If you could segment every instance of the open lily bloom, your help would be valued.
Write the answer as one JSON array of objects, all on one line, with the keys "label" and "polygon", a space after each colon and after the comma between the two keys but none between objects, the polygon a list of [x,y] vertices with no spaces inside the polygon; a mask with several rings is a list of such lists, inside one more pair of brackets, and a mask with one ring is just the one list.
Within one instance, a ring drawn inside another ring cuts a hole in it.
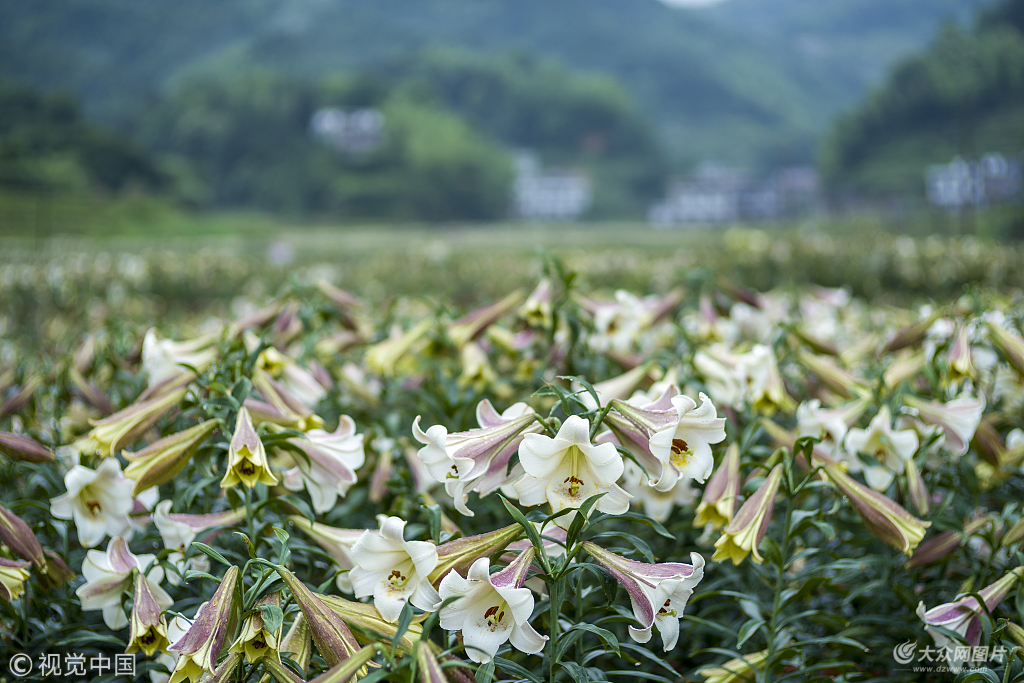
[{"label": "open lily bloom", "polygon": [[201,372],[215,360],[217,353],[215,346],[216,336],[208,334],[188,341],[176,341],[158,338],[155,329],[150,328],[146,333],[142,348],[142,366],[148,377],[148,386],[152,387],[174,377],[188,372],[188,366],[194,367]]},{"label": "open lily bloom", "polygon": [[612,574],[628,592],[635,617],[642,628],[629,627],[630,636],[637,642],[645,643],[650,640],[652,628],[656,626],[663,639],[664,652],[673,649],[678,641],[680,618],[694,587],[702,580],[705,561],[699,553],[691,553],[691,565],[680,563],[666,563],[650,564],[627,559],[587,541],[582,545],[587,553]]},{"label": "open lily bloom", "polygon": [[349,573],[355,593],[358,598],[373,596],[375,605],[383,618],[390,623],[397,621],[406,602],[427,611],[433,610],[441,598],[427,579],[438,563],[438,553],[435,544],[423,541],[405,541],[403,535],[406,522],[396,517],[388,517],[381,522],[379,535],[366,530],[352,548],[352,556],[356,566]]},{"label": "open lily bloom", "polygon": [[74,521],[82,547],[95,547],[107,534],[112,537],[124,535],[130,529],[128,514],[133,510],[132,490],[133,482],[122,475],[118,461],[112,457],[102,461],[96,471],[77,464],[70,469],[65,477],[66,493],[51,500],[51,514],[56,518]]},{"label": "open lily bloom", "polygon": [[413,423],[413,435],[424,446],[418,453],[431,477],[444,485],[460,513],[471,517],[474,513],[466,506],[469,491],[474,490],[483,496],[508,483],[507,466],[512,454],[516,451],[525,435],[541,430],[533,410],[524,403],[516,403],[499,415],[487,399],[478,404],[476,414],[481,428],[449,434],[443,425],[434,425],[425,432],[419,427],[419,416]]},{"label": "open lily bloom", "polygon": [[694,489],[688,479],[679,479],[673,488],[667,491],[660,491],[649,483],[647,477],[636,463],[626,460],[622,485],[625,490],[633,496],[632,503],[640,505],[646,515],[659,522],[665,522],[675,507],[690,507],[696,499],[698,491]]},{"label": "open lily bloom", "polygon": [[326,395],[326,390],[309,371],[303,368],[295,361],[271,346],[261,352],[257,360],[257,366],[282,384],[286,390],[308,408],[315,408]]},{"label": "open lily bloom", "polygon": [[954,455],[962,455],[966,453],[970,442],[979,426],[986,403],[984,397],[968,397],[956,399],[943,404],[917,398],[908,394],[903,397],[904,404],[915,410],[923,422],[937,426],[943,433],[942,445]]},{"label": "open lily bloom", "polygon": [[489,574],[489,559],[481,558],[474,562],[464,578],[453,569],[441,580],[439,591],[441,601],[456,596],[455,601],[442,608],[439,615],[442,628],[452,631],[461,631],[466,652],[471,660],[478,663],[486,663],[492,660],[500,646],[507,642],[520,651],[533,654],[541,652],[548,638],[539,634],[529,623],[534,607],[534,599],[531,590],[523,587],[535,551],[531,548],[524,551],[506,568],[493,574]]},{"label": "open lily bloom", "polygon": [[896,475],[904,473],[906,461],[913,457],[919,445],[917,434],[911,430],[893,430],[891,417],[888,407],[883,406],[879,412],[871,421],[867,429],[850,429],[846,435],[845,446],[850,452],[866,454],[875,457],[876,463],[869,465],[854,457],[849,462],[851,472],[862,471],[869,486],[877,491],[883,491],[889,487]]},{"label": "open lily bloom", "polygon": [[850,424],[854,423],[869,405],[869,399],[861,398],[834,409],[822,409],[819,399],[811,399],[800,404],[796,410],[796,414],[799,436],[813,436],[821,438],[821,443],[817,446],[833,459],[844,459],[843,444]]},{"label": "open lily bloom", "polygon": [[[937,647],[946,649],[949,653],[949,661],[954,662],[958,643],[933,628],[939,626],[954,632],[961,636],[967,644],[973,647],[979,644],[983,629],[980,616],[985,612],[975,597],[969,596],[952,603],[943,604],[926,611],[923,601],[918,604],[917,614],[925,624],[925,629],[933,639]],[[1018,567],[995,582],[978,592],[985,604],[985,609],[991,612],[1002,602],[1018,580],[1024,577],[1024,567]]]},{"label": "open lily bloom", "polygon": [[[156,603],[163,609],[169,608],[174,602],[160,586],[164,576],[164,570],[155,563],[155,556],[147,554],[136,556],[130,552],[124,539],[117,536],[111,540],[105,552],[89,550],[81,571],[87,582],[75,590],[84,611],[102,610],[104,621],[111,630],[118,630],[128,626],[128,619],[121,606],[123,594],[133,590],[132,573],[134,569],[139,571],[138,579],[147,581],[149,591]],[[153,565],[147,574],[143,574],[149,566]]]},{"label": "open lily bloom", "polygon": [[309,493],[316,512],[323,513],[333,508],[339,495],[344,497],[350,486],[356,482],[356,470],[364,465],[365,459],[362,434],[357,434],[355,422],[348,416],[342,415],[337,429],[332,433],[319,429],[312,429],[305,433],[306,439],[293,438],[288,442],[303,451],[306,457],[295,455],[296,467],[284,473],[283,485],[290,490],[297,491],[305,487]]},{"label": "open lily bloom", "polygon": [[[589,422],[581,417],[574,415],[567,418],[554,438],[534,433],[525,435],[519,449],[520,461],[525,473],[514,485],[522,504],[528,506],[549,503],[553,512],[578,507],[590,497],[600,493],[607,493],[597,501],[597,510],[612,514],[622,514],[628,510],[630,495],[615,483],[624,471],[623,459],[611,442],[593,446],[590,440]],[[564,516],[557,521],[562,524]]]},{"label": "open lily bloom", "polygon": [[[198,533],[212,527],[233,525],[244,519],[247,513],[244,508],[202,515],[176,514],[171,512],[172,502],[168,500],[158,503],[154,511],[153,520],[162,538],[165,547],[173,552],[166,559],[176,565],[181,573],[187,570],[208,571],[210,566],[208,556],[198,554],[186,561],[184,555]],[[168,582],[173,586],[179,585],[180,577],[172,572],[167,575]]]}]

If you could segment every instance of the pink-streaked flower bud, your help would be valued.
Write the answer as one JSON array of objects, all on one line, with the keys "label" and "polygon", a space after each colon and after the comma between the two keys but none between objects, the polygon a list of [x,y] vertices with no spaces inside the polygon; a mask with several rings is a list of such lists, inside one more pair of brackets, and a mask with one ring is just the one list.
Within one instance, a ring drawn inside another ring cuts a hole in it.
[{"label": "pink-streaked flower bud", "polygon": [[[622,401],[630,397],[651,373],[655,365],[651,362],[647,362],[638,365],[622,374],[592,385],[600,398],[602,404],[606,404],[614,400]],[[598,407],[593,397],[589,392],[584,390],[582,385],[574,383],[573,390],[580,392],[579,397],[588,408],[592,410]],[[673,395],[678,394],[678,388]]]},{"label": "pink-streaked flower bud", "polygon": [[1007,329],[1001,325],[991,321],[986,321],[989,339],[1003,357],[1020,375],[1024,377],[1024,340],[1015,332]]},{"label": "pink-streaked flower bud", "polygon": [[373,372],[386,377],[395,375],[401,362],[433,325],[433,320],[425,319],[403,334],[400,332],[366,349],[365,363]]},{"label": "pink-streaked flower bud", "polygon": [[745,655],[741,658],[735,658],[726,662],[719,666],[703,668],[697,673],[706,679],[705,683],[750,683],[756,679],[758,673],[763,671],[767,662],[768,650],[758,652]]},{"label": "pink-streaked flower bud", "polygon": [[471,312],[455,321],[448,328],[448,336],[454,344],[460,348],[479,337],[489,326],[518,306],[523,298],[522,292],[517,290],[499,301]]},{"label": "pink-streaked flower bud", "polygon": [[[384,620],[377,609],[371,604],[356,602],[333,596],[324,595],[319,597],[326,606],[344,621],[346,625],[356,628],[355,634],[361,631],[368,631],[373,634],[379,634],[380,638],[389,640],[393,638],[397,632],[397,625]],[[399,641],[399,647],[407,651],[411,651],[415,644],[416,640],[422,636],[422,623],[427,617],[426,613],[414,617],[406,632]],[[365,644],[366,640],[362,635],[358,635],[356,639]]]},{"label": "pink-streaked flower bud", "polygon": [[0,505],[0,541],[7,546],[17,555],[23,559],[32,562],[40,571],[45,572],[47,568],[47,562],[42,548],[37,538],[28,525],[21,519],[5,508]]},{"label": "pink-streaked flower bud", "polygon": [[522,535],[522,527],[517,523],[491,532],[457,539],[437,546],[438,563],[427,579],[436,585],[449,571],[454,570],[463,575],[475,561],[483,557],[491,557],[499,553]]},{"label": "pink-streaked flower bud", "polygon": [[765,535],[770,521],[775,497],[782,479],[783,467],[781,463],[774,467],[760,488],[746,500],[715,544],[716,551],[711,560],[720,562],[729,559],[737,566],[750,554],[755,562],[760,563],[764,561],[759,552],[759,546]]},{"label": "pink-streaked flower bud", "polygon": [[146,400],[140,400],[128,407],[104,419],[97,421],[89,421],[94,426],[84,441],[83,446],[99,457],[114,456],[120,450],[136,441],[165,415],[176,406],[188,392],[184,386]]},{"label": "pink-streaked flower bud", "polygon": [[109,415],[115,411],[114,407],[110,400],[93,384],[86,379],[77,368],[71,367],[68,372],[69,378],[85,401],[98,410],[104,415]]},{"label": "pink-streaked flower bud", "polygon": [[45,590],[51,590],[67,583],[77,575],[70,569],[65,561],[53,551],[48,549],[43,549],[46,556],[46,569],[38,577]]},{"label": "pink-streaked flower bud", "polygon": [[913,569],[937,562],[947,557],[961,545],[964,537],[960,531],[949,530],[936,535],[920,545],[909,560],[904,563],[905,568]]},{"label": "pink-streaked flower bud", "polygon": [[16,414],[31,400],[34,395],[36,390],[42,385],[42,379],[37,376],[31,376],[24,384],[20,390],[5,401],[0,406],[0,417]]},{"label": "pink-streaked flower bud", "polygon": [[225,644],[227,638],[234,632],[239,594],[239,567],[233,566],[227,570],[218,588],[209,601],[200,607],[192,624],[186,634],[169,649],[178,653],[178,658],[171,676],[169,683],[178,683],[187,678],[193,683],[197,683],[204,673],[214,673],[219,655]]},{"label": "pink-streaked flower bud", "polygon": [[423,640],[419,641],[415,649],[415,655],[420,683],[450,683],[445,671],[441,666],[438,658],[440,654],[429,640]]},{"label": "pink-streaked flower bud", "polygon": [[232,323],[228,328],[228,336],[233,338],[236,337],[246,330],[254,327],[261,328],[267,325],[277,317],[284,304],[284,301],[274,301],[266,306],[253,312],[243,316]]},{"label": "pink-streaked flower bud", "polygon": [[923,351],[911,353],[906,353],[896,358],[885,371],[883,375],[883,381],[886,386],[892,389],[896,389],[904,382],[918,375],[928,363],[928,359]]},{"label": "pink-streaked flower bud", "polygon": [[821,463],[828,478],[849,501],[867,527],[875,536],[906,554],[911,554],[923,538],[926,528],[932,524],[916,518],[888,497],[857,482],[835,465],[830,463]]},{"label": "pink-streaked flower bud", "polygon": [[930,494],[926,486],[920,471],[917,466],[914,459],[906,460],[905,471],[907,479],[908,496],[918,513],[924,516],[928,516],[930,509]]},{"label": "pink-streaked flower bud", "polygon": [[854,375],[841,367],[831,359],[801,350],[797,354],[802,364],[833,392],[845,398],[850,399],[868,392],[868,388],[864,380]]},{"label": "pink-streaked flower bud", "polygon": [[379,437],[372,443],[372,448],[377,454],[377,460],[369,484],[369,497],[372,502],[380,502],[387,493],[387,484],[391,477],[393,466],[393,449],[395,445],[394,440],[386,437]]},{"label": "pink-streaked flower bud", "polygon": [[282,568],[278,571],[304,615],[317,650],[330,666],[334,666],[349,659],[359,650],[359,646],[350,629],[339,616],[326,606],[321,597],[315,594],[288,570]]},{"label": "pink-streaked flower bud", "polygon": [[28,569],[32,564],[29,562],[10,560],[0,556],[0,600],[12,602],[20,597],[24,592],[24,583],[30,576]]},{"label": "pink-streaked flower bud", "polygon": [[1013,622],[1007,621],[1006,626],[1006,633],[1019,647],[1024,648],[1024,628]]},{"label": "pink-streaked flower bud", "polygon": [[134,601],[129,619],[130,633],[130,639],[125,653],[132,653],[141,649],[147,657],[151,657],[156,651],[161,650],[167,651],[170,645],[167,634],[167,624],[162,614],[163,609],[154,596],[148,581],[135,570],[134,575]]},{"label": "pink-streaked flower bud", "polygon": [[816,353],[831,356],[839,356],[839,351],[834,344],[826,340],[820,338],[808,331],[805,326],[801,324],[797,324],[792,329],[793,335],[799,340],[811,348]]},{"label": "pink-streaked flower bud", "polygon": [[[308,671],[312,655],[312,640],[310,631],[304,614],[300,611],[295,617],[290,628],[281,643],[279,652],[288,654],[299,666],[304,673]],[[273,660],[268,660],[269,661],[264,665],[268,667]]]},{"label": "pink-streaked flower bud", "polygon": [[125,451],[121,454],[130,462],[124,472],[125,476],[135,481],[132,491],[134,497],[151,488],[172,480],[185,468],[194,454],[205,441],[221,424],[220,419],[212,419],[178,433],[160,439],[144,449],[133,453]]},{"label": "pink-streaked flower bud", "polygon": [[[275,380],[264,370],[257,368],[252,377],[253,385],[273,408],[266,416],[262,415],[260,421],[267,421],[289,428],[294,428],[304,432],[313,429],[321,429],[324,424],[323,419],[313,413],[311,409],[294,395],[281,383]],[[244,406],[249,410],[249,403],[251,399],[247,399]]]},{"label": "pink-streaked flower bud", "polygon": [[985,406],[985,397],[955,399],[944,404],[924,400],[908,394],[903,396],[904,404],[915,410],[922,421],[939,427],[943,433],[943,446],[953,454],[959,456],[966,453],[970,442],[978,428]]},{"label": "pink-streaked flower bud", "polygon": [[710,524],[712,528],[718,530],[731,522],[742,485],[739,473],[740,457],[739,444],[733,443],[727,448],[722,464],[708,482],[701,500],[696,509],[693,527],[700,528]]},{"label": "pink-streaked flower bud", "polygon": [[343,325],[352,330],[359,330],[359,325],[354,316],[353,309],[360,309],[365,306],[364,302],[358,297],[349,291],[341,289],[324,280],[320,280],[315,285],[320,291],[336,308]]},{"label": "pink-streaked flower bud", "polygon": [[679,622],[687,602],[697,584],[702,580],[705,562],[702,556],[691,552],[691,565],[680,563],[665,563],[651,564],[623,558],[588,541],[583,543],[583,549],[619,581],[629,595],[634,616],[640,624],[640,628],[628,627],[631,639],[642,643],[649,642],[652,628],[657,627],[663,641],[664,652],[673,649],[678,642]]},{"label": "pink-streaked flower bud", "polygon": [[237,679],[238,669],[242,662],[242,655],[239,653],[230,653],[213,672],[209,677],[203,679],[203,683],[231,683]]},{"label": "pink-streaked flower bud", "polygon": [[53,452],[32,438],[7,432],[0,432],[0,452],[11,459],[16,461],[38,463],[54,462],[56,458]]},{"label": "pink-streaked flower bud", "polygon": [[1001,540],[1001,547],[1008,548],[1024,540],[1024,518],[1020,519],[1006,532]]},{"label": "pink-streaked flower bud", "polygon": [[901,329],[894,336],[883,348],[882,351],[888,353],[895,352],[907,347],[916,346],[925,339],[928,331],[937,320],[943,315],[941,310],[935,310],[929,315],[919,321]]}]

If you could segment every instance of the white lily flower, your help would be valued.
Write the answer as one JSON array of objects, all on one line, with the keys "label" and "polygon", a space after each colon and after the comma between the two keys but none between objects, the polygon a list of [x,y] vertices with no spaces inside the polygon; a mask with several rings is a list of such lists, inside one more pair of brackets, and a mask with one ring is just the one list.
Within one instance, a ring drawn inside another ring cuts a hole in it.
[{"label": "white lily flower", "polygon": [[217,357],[217,350],[213,345],[215,341],[215,335],[207,335],[191,340],[178,342],[157,337],[155,329],[150,328],[144,338],[142,350],[142,366],[148,377],[148,386],[152,387],[188,371],[183,365],[194,367],[201,372]]},{"label": "white lily flower", "polygon": [[866,464],[855,458],[850,460],[850,471],[854,472],[863,470],[868,486],[880,492],[888,488],[897,474],[901,474],[905,469],[906,461],[912,458],[919,444],[918,435],[912,430],[895,431],[892,426],[892,420],[888,407],[884,405],[879,412],[871,421],[867,429],[854,428],[849,430],[846,437],[845,446],[850,452],[871,455],[877,460],[878,464]]},{"label": "white lily flower", "polygon": [[670,651],[678,642],[679,620],[695,586],[702,580],[705,561],[699,553],[691,553],[691,565],[680,563],[663,563],[653,564],[629,560],[587,541],[583,545],[584,549],[601,565],[611,573],[628,592],[634,615],[643,628],[628,627],[630,635],[635,642],[645,643],[650,640],[652,628],[657,627],[663,641],[664,651]]},{"label": "white lily flower", "polygon": [[942,444],[947,450],[955,455],[962,455],[966,453],[970,442],[979,426],[986,403],[984,397],[968,397],[956,399],[943,404],[928,401],[908,395],[904,397],[904,404],[916,411],[922,421],[940,428],[943,435]]},{"label": "white lily flower", "polygon": [[[268,347],[261,352],[257,360],[257,367],[265,371],[273,378],[280,382],[286,390],[308,408],[315,408],[326,395],[327,391],[317,380],[312,373],[301,366],[293,359],[283,354],[274,347]],[[253,348],[258,348],[258,341]]]},{"label": "white lily flower", "polygon": [[490,575],[488,557],[480,558],[473,563],[464,579],[454,569],[443,578],[438,589],[441,600],[457,597],[455,601],[440,610],[441,627],[451,631],[461,631],[467,655],[474,662],[485,664],[492,660],[500,646],[507,642],[520,651],[533,654],[540,653],[549,637],[539,635],[529,622],[534,606],[534,598],[530,589],[522,587],[535,553],[532,547],[523,552],[503,570]]},{"label": "white lily flower", "polygon": [[800,404],[796,412],[798,436],[814,436],[823,439],[818,446],[829,456],[839,459],[846,459],[843,444],[850,424],[856,421],[868,406],[870,399],[862,398],[834,409],[822,409],[819,399],[811,399]]},{"label": "white lily flower", "polygon": [[625,462],[625,471],[622,485],[625,490],[633,496],[632,503],[641,505],[645,514],[658,522],[665,522],[675,507],[689,507],[693,505],[699,491],[692,486],[690,479],[678,479],[674,487],[666,491],[660,491],[648,482],[648,478],[636,463],[630,460]]},{"label": "white lily flower", "polygon": [[295,438],[289,439],[289,443],[301,449],[308,459],[298,456],[294,457],[297,466],[284,473],[283,485],[290,490],[298,491],[305,487],[309,492],[315,512],[324,513],[333,508],[339,496],[344,497],[349,489],[356,481],[356,472],[365,462],[363,443],[364,434],[357,434],[355,422],[348,416],[342,414],[338,427],[333,433],[320,429],[313,429],[305,433],[305,439]]},{"label": "white lily flower", "polygon": [[423,541],[405,541],[403,535],[406,522],[396,517],[388,517],[381,522],[379,535],[367,530],[352,547],[352,556],[356,566],[348,573],[356,596],[360,598],[373,596],[375,606],[385,620],[392,623],[397,621],[406,602],[427,611],[433,611],[440,600],[437,592],[429,582],[428,577],[438,564],[438,554],[436,546],[432,543]]},{"label": "white lily flower", "polygon": [[507,466],[512,454],[516,451],[525,435],[542,429],[533,410],[523,402],[514,404],[499,415],[487,399],[478,404],[476,415],[481,428],[449,434],[443,425],[434,425],[425,432],[419,427],[419,415],[413,423],[413,434],[419,442],[425,444],[418,452],[431,477],[445,485],[445,490],[452,498],[458,511],[464,515],[473,516],[473,512],[466,505],[469,492],[476,490],[482,497],[508,483]]},{"label": "white lily flower", "polygon": [[[153,520],[162,538],[165,548],[173,550],[167,559],[176,565],[182,574],[187,570],[208,571],[210,566],[209,559],[204,555],[197,555],[185,561],[184,554],[199,532],[212,527],[233,525],[245,518],[247,511],[243,508],[215,513],[198,515],[171,513],[172,501],[161,501],[154,510]],[[172,572],[166,576],[172,587],[180,584],[180,577]]]},{"label": "white lily flower", "polygon": [[673,396],[671,402],[679,418],[676,422],[654,433],[650,439],[650,451],[662,464],[662,475],[655,485],[658,490],[664,492],[672,489],[680,477],[691,479],[703,483],[712,471],[714,463],[710,445],[725,440],[725,418],[718,418],[715,407],[707,396],[702,393],[698,396],[701,402],[699,408],[694,400],[684,395]]},{"label": "white lily flower", "polygon": [[[155,563],[155,556],[150,554],[135,556],[130,552],[124,539],[116,536],[109,543],[106,552],[89,550],[81,571],[87,582],[75,591],[80,600],[83,611],[102,610],[105,623],[114,631],[128,626],[128,619],[121,606],[121,595],[133,591],[132,570],[139,570],[139,580],[146,580],[151,594],[163,610],[173,605],[173,599],[159,586],[164,577],[164,570]],[[146,575],[141,574],[151,565],[153,566]]]},{"label": "white lily flower", "polygon": [[628,510],[630,495],[615,483],[625,470],[622,457],[611,442],[593,446],[590,440],[589,421],[573,414],[567,418],[554,438],[534,433],[525,435],[519,448],[520,462],[525,473],[514,485],[520,502],[527,506],[549,503],[553,512],[578,507],[590,497],[600,493],[608,494],[598,500],[596,508],[600,511],[612,514],[622,514]]},{"label": "white lily flower", "polygon": [[107,534],[112,537],[124,535],[130,528],[128,516],[134,505],[131,493],[133,482],[122,475],[118,461],[114,458],[106,458],[95,471],[78,464],[71,468],[65,477],[66,494],[51,499],[51,514],[56,518],[74,521],[81,545],[85,547],[96,546]]}]

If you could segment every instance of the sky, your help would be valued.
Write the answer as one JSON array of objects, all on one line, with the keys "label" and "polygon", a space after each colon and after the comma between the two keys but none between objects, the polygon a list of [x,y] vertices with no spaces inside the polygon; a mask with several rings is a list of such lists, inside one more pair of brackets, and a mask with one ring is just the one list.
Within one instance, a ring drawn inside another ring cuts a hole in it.
[{"label": "sky", "polygon": [[718,3],[724,0],[661,0],[666,4],[678,6],[687,6],[691,7],[698,6],[705,6]]}]

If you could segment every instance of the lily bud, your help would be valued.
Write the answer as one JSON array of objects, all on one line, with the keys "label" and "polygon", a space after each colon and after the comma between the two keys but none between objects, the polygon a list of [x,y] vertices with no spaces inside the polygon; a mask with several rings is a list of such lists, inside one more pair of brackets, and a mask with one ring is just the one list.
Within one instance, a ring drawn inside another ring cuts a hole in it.
[{"label": "lily bud", "polygon": [[828,478],[849,501],[869,530],[878,538],[909,555],[917,546],[923,538],[925,529],[931,526],[931,522],[925,522],[912,516],[902,507],[884,495],[858,483],[832,463],[821,463]]},{"label": "lily bud", "polygon": [[552,298],[552,285],[549,278],[543,277],[519,310],[518,315],[522,318],[532,327],[546,328],[551,326],[553,321]]},{"label": "lily bud", "polygon": [[[377,634],[384,639],[392,639],[397,632],[397,625],[386,621],[382,618],[379,611],[371,604],[356,602],[333,596],[324,595],[319,597],[325,605],[348,625],[357,629],[353,634],[359,634],[361,630]],[[411,651],[416,641],[422,634],[422,623],[427,617],[426,613],[415,617],[405,633],[399,641],[399,646],[407,651]],[[365,644],[366,638],[360,634],[356,636],[359,641]]]},{"label": "lily bud", "polygon": [[425,319],[407,331],[386,339],[368,348],[365,355],[365,364],[375,373],[386,376],[393,376],[396,372],[396,367],[403,358],[432,326],[432,320]]},{"label": "lily bud", "polygon": [[365,531],[364,529],[342,529],[315,522],[311,522],[303,516],[294,515],[289,517],[295,526],[308,536],[332,557],[338,566],[346,570],[352,569],[354,565],[351,553],[352,547]]},{"label": "lily bud", "polygon": [[[273,676],[277,683],[305,683],[304,678],[300,678],[290,668],[279,662],[272,660],[266,660],[263,664],[265,670]],[[260,681],[265,683],[266,679],[265,677]],[[308,668],[308,664],[302,668],[304,669]]]},{"label": "lily bud", "polygon": [[697,507],[693,527],[700,528],[709,524],[717,530],[722,528],[732,520],[736,502],[741,490],[741,483],[739,474],[740,456],[739,444],[733,443],[727,448],[722,464],[708,482],[701,501]]},{"label": "lily bud", "polygon": [[313,640],[319,652],[330,666],[334,666],[352,657],[359,649],[359,645],[351,631],[341,618],[325,605],[321,597],[316,595],[288,570],[281,568],[278,571],[305,616]]},{"label": "lily bud", "polygon": [[1007,531],[1001,540],[1001,545],[1003,548],[1007,548],[1019,542],[1024,539],[1024,518],[1023,518]]},{"label": "lily bud", "polygon": [[0,432],[0,452],[15,461],[38,463],[54,462],[56,458],[52,451],[33,439],[21,435],[5,432]]},{"label": "lily bud", "polygon": [[71,381],[85,400],[104,415],[108,415],[114,412],[114,406],[106,396],[94,385],[86,379],[77,368],[71,367],[68,372],[68,376]]},{"label": "lily bud", "polygon": [[931,314],[917,322],[902,329],[882,348],[883,352],[895,352],[904,348],[917,345],[924,339],[928,331],[937,320],[942,317],[942,312],[938,310],[934,310]]},{"label": "lily bud", "polygon": [[281,592],[274,592],[263,597],[257,604],[253,612],[246,617],[242,624],[241,632],[229,651],[235,653],[244,654],[246,661],[252,663],[259,661],[266,655],[270,655],[273,659],[279,659],[278,646],[281,639],[281,633],[283,622],[278,624],[276,629],[268,631],[261,606],[271,606],[280,609],[281,601]]},{"label": "lily bud", "polygon": [[4,507],[0,506],[0,540],[21,558],[31,561],[39,570],[45,573],[47,566],[46,558],[37,538],[28,525],[22,520]]},{"label": "lily bud", "polygon": [[379,645],[367,645],[356,652],[349,658],[343,662],[333,666],[328,671],[313,679],[308,683],[347,683],[352,680],[360,678],[365,674],[360,672],[365,670],[377,652]]},{"label": "lily bud", "polygon": [[[613,400],[623,400],[629,397],[650,374],[654,364],[650,362],[641,364],[622,374],[592,385],[603,403],[607,403]],[[590,393],[584,391],[578,396],[589,409],[595,409],[597,405]],[[582,385],[574,385],[574,390],[582,390]],[[679,393],[677,389],[674,393]]]},{"label": "lily bud", "polygon": [[892,389],[896,388],[903,382],[910,379],[920,373],[927,364],[927,359],[923,351],[919,351],[914,353],[909,353],[895,359],[885,371],[883,375],[883,381],[886,386]]},{"label": "lily bud", "polygon": [[716,667],[710,667],[699,670],[698,674],[706,679],[705,683],[749,683],[755,679],[757,673],[764,670],[768,654],[768,649],[759,652],[746,655],[741,658],[736,658]]},{"label": "lily bud", "polygon": [[839,350],[831,343],[812,334],[802,325],[795,325],[792,330],[795,337],[808,346],[816,353],[832,356],[839,356]]},{"label": "lily bud", "polygon": [[863,380],[842,368],[831,359],[800,350],[797,354],[800,361],[809,370],[833,392],[847,399],[851,399],[868,391],[868,388]]},{"label": "lily bud", "polygon": [[987,321],[986,325],[989,332],[989,339],[1007,361],[1020,375],[1024,377],[1024,340],[1017,334],[992,321]]},{"label": "lily bud", "polygon": [[387,493],[387,482],[391,479],[392,467],[392,456],[393,440],[383,437],[374,441],[373,448],[377,453],[377,460],[369,484],[369,496],[371,501],[375,503],[380,502]]},{"label": "lily bud", "polygon": [[[276,381],[264,370],[257,368],[253,375],[253,385],[264,397],[272,408],[266,416],[261,415],[261,421],[267,421],[289,428],[295,428],[304,432],[309,430],[322,428],[324,424],[323,420],[308,407],[292,394],[280,383]],[[247,399],[244,405],[248,410],[251,406],[249,402],[255,399]]]},{"label": "lily bud", "polygon": [[963,536],[962,532],[949,530],[934,536],[919,546],[909,560],[904,563],[905,568],[913,569],[936,562],[948,556],[962,544]]},{"label": "lily bud", "polygon": [[248,410],[243,406],[238,413],[235,430],[229,448],[228,470],[221,482],[221,488],[229,488],[243,482],[251,490],[259,481],[271,487],[279,482],[270,470],[264,446],[254,427]]},{"label": "lily bud", "polygon": [[46,590],[51,590],[68,582],[77,575],[70,569],[61,557],[54,552],[48,549],[43,549],[46,556],[46,569],[40,574],[39,578],[40,582]]},{"label": "lily bud", "polygon": [[14,414],[21,410],[31,399],[35,392],[42,384],[42,380],[36,376],[32,376],[26,381],[21,390],[9,398],[0,405],[0,417]]},{"label": "lily bud", "polygon": [[431,641],[427,640],[420,640],[415,649],[416,660],[420,683],[449,683],[449,678],[445,675],[445,671],[440,665],[438,658],[439,654],[432,645]]},{"label": "lily bud", "polygon": [[517,523],[491,532],[457,539],[437,546],[438,564],[428,576],[428,580],[435,585],[453,569],[464,575],[478,558],[494,556],[522,536],[522,527]]},{"label": "lily bud", "polygon": [[134,573],[134,601],[129,621],[130,629],[130,639],[125,653],[132,653],[142,649],[147,657],[151,657],[158,650],[168,650],[169,646],[166,622],[162,614],[162,609],[150,590],[149,583],[135,569]]},{"label": "lily bud", "polygon": [[203,679],[203,683],[230,683],[236,680],[236,672],[243,656],[239,653],[230,653],[222,662],[212,674],[207,678]]},{"label": "lily bud", "polygon": [[471,312],[455,321],[448,327],[448,336],[455,345],[460,348],[478,337],[493,323],[519,305],[523,297],[522,292],[517,290],[499,301]]},{"label": "lily bud", "polygon": [[30,576],[28,569],[32,564],[28,562],[16,561],[0,557],[0,600],[12,602],[20,597],[24,592],[24,583]]},{"label": "lily bud", "polygon": [[208,602],[201,606],[192,625],[183,637],[169,649],[178,653],[178,658],[171,676],[169,683],[178,683],[187,678],[193,683],[197,683],[204,672],[212,673],[217,669],[216,662],[229,634],[234,632],[240,573],[238,566],[232,566],[227,570],[217,590]]},{"label": "lily bud", "polygon": [[1006,633],[1019,647],[1024,648],[1024,628],[1023,628],[1015,623],[1007,621],[1006,628]]},{"label": "lily bud", "polygon": [[712,561],[723,561],[730,558],[735,566],[741,564],[748,554],[752,554],[753,560],[758,563],[764,562],[758,548],[768,528],[775,499],[783,473],[783,465],[780,463],[774,467],[760,488],[748,498],[715,544],[716,549]]},{"label": "lily bud", "polygon": [[922,476],[913,458],[907,461],[905,466],[907,479],[908,493],[910,500],[919,514],[927,516],[930,509],[929,500],[930,496]]},{"label": "lily bud", "polygon": [[187,393],[187,389],[183,387],[150,399],[137,401],[130,406],[102,420],[90,422],[94,427],[87,436],[86,442],[95,455],[102,457],[114,456],[123,446],[127,446],[134,442],[159,421],[161,417],[175,407]]},{"label": "lily bud", "polygon": [[[312,654],[312,641],[310,631],[304,613],[298,612],[288,632],[280,645],[279,652],[291,655],[291,659],[298,663],[303,672],[308,671]],[[273,660],[268,660],[265,664],[268,668]]]},{"label": "lily bud", "polygon": [[145,448],[134,453],[124,451],[122,454],[130,463],[124,472],[125,476],[136,481],[131,494],[136,497],[143,492],[173,479],[185,468],[193,455],[205,441],[221,424],[220,419],[212,419],[173,435],[162,438]]}]

